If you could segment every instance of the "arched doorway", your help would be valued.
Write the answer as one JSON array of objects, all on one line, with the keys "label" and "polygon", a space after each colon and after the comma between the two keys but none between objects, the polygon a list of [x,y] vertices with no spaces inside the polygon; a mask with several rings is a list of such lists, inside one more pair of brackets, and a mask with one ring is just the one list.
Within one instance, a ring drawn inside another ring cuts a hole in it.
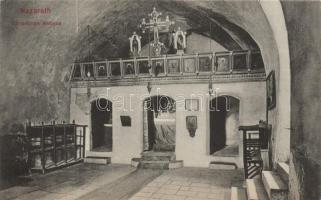
[{"label": "arched doorway", "polygon": [[215,98],[210,101],[210,153],[219,156],[238,156],[238,137],[239,115],[239,108],[240,102],[237,98],[230,96],[221,96]]},{"label": "arched doorway", "polygon": [[99,98],[91,102],[91,126],[92,144],[91,142],[92,147],[92,151],[107,152],[113,151],[112,150],[112,104],[113,103],[108,100],[103,98]]},{"label": "arched doorway", "polygon": [[176,128],[176,116],[175,101],[170,97],[162,95],[153,96],[148,98],[144,100],[144,151],[168,151],[175,152]]}]

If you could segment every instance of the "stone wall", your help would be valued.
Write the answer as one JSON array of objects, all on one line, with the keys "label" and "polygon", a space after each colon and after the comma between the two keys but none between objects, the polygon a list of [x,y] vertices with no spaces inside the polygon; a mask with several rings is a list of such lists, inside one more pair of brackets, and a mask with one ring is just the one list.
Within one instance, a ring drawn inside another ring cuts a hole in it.
[{"label": "stone wall", "polygon": [[320,149],[321,145],[321,125],[320,121],[321,117],[321,106],[320,102],[321,96],[321,80],[320,76],[321,72],[321,40],[320,36],[321,24],[321,2],[282,2],[288,33],[291,64],[291,144],[290,177],[290,199],[297,200],[297,199],[308,200],[319,200],[321,197],[321,153]]},{"label": "stone wall", "polygon": [[[214,40],[208,37],[195,33],[192,32],[191,34],[186,37],[186,46],[187,46],[184,52],[186,54],[191,54],[204,53],[215,52],[228,51],[228,50]],[[149,56],[149,51],[153,49],[152,48],[151,46],[150,49],[148,44],[144,46],[143,45],[141,52],[141,56]]]}]

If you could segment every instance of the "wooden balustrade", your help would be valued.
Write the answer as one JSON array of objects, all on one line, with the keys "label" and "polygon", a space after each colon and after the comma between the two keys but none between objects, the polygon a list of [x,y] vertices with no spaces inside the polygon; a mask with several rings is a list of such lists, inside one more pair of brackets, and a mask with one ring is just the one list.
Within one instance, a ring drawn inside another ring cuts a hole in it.
[{"label": "wooden balustrade", "polygon": [[271,125],[268,126],[265,122],[261,121],[260,120],[259,124],[250,126],[240,126],[238,130],[242,131],[243,137],[243,154],[244,172],[245,178],[252,178],[256,176],[261,174],[261,173],[265,166],[269,170],[270,166],[269,151],[269,143],[270,137]]},{"label": "wooden balustrade", "polygon": [[183,55],[163,55],[159,57],[142,57],[127,59],[114,59],[101,61],[97,61],[78,63],[74,63],[73,66],[71,80],[77,81],[78,80],[88,80],[111,79],[123,79],[141,77],[151,77],[174,76],[192,76],[205,74],[231,74],[264,72],[264,66],[260,51],[251,51],[247,50],[245,51],[235,51],[197,54],[189,55],[185,54]]}]

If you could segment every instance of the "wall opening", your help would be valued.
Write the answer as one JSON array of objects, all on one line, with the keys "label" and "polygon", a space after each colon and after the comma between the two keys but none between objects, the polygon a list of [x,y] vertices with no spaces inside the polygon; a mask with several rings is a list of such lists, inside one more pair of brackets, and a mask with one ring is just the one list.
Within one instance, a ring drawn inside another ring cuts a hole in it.
[{"label": "wall opening", "polygon": [[144,151],[175,151],[176,129],[176,116],[175,101],[171,98],[167,96],[160,95],[154,96],[147,98],[144,102]]},{"label": "wall opening", "polygon": [[215,98],[210,101],[210,154],[217,156],[238,156],[239,152],[239,138],[238,134],[239,118],[239,110],[240,102],[237,98],[230,96],[221,96]]},{"label": "wall opening", "polygon": [[112,132],[112,102],[111,102],[106,99],[102,98],[96,100],[91,103],[91,123],[92,145],[92,151],[107,152],[111,152],[112,150],[112,137],[113,139]]}]

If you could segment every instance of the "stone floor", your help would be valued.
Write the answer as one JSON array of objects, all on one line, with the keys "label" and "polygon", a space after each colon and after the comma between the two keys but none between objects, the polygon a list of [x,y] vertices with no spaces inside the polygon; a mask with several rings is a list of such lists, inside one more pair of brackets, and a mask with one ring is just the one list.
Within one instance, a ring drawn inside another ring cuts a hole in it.
[{"label": "stone floor", "polygon": [[218,151],[212,154],[214,156],[221,156],[228,157],[235,156],[239,156],[239,145],[235,144],[237,145],[229,145]]},{"label": "stone floor", "polygon": [[51,172],[44,175],[40,174],[33,174],[32,176],[28,177],[29,181],[25,181],[14,186],[0,191],[0,200],[7,200],[12,199],[19,200],[39,200],[67,199],[69,200],[76,199],[88,193],[113,182],[135,171],[135,169],[127,165],[115,165],[117,164],[107,165],[85,164],[82,163],[77,165]]},{"label": "stone floor", "polygon": [[235,170],[217,170],[194,168],[183,168],[175,170],[166,171],[160,176],[155,179],[133,196],[130,200],[151,200],[155,199],[160,200],[230,200],[230,192],[231,186],[241,186],[243,183],[243,175],[241,171]]},{"label": "stone floor", "polygon": [[33,174],[28,181],[7,189],[0,191],[0,200],[7,200],[11,199],[18,200],[72,200],[77,199],[84,200],[88,199],[95,200],[129,200],[161,199],[190,200],[215,199],[220,200],[229,199],[230,195],[230,187],[233,185],[238,185],[242,184],[243,177],[241,171],[229,170],[215,170],[200,168],[183,168],[175,170],[148,170],[143,169],[137,170],[127,165],[113,164],[109,165],[79,164],[73,166],[45,174]]}]

